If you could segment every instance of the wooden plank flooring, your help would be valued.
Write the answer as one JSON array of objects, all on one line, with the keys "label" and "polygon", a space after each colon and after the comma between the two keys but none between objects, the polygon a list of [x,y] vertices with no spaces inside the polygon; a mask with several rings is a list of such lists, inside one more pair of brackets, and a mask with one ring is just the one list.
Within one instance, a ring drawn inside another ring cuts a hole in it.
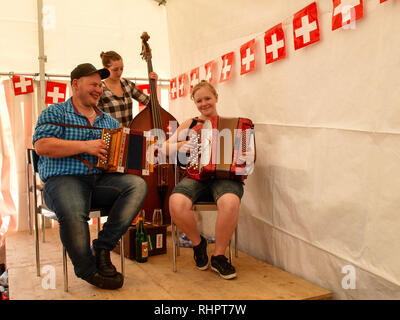
[{"label": "wooden plank flooring", "polygon": [[[46,229],[46,242],[40,244],[41,250],[41,267],[48,266],[54,267],[56,278],[56,289],[45,289],[47,283],[44,275],[37,277],[36,273],[34,243],[34,236],[26,232],[8,233],[6,240],[7,265],[9,277],[10,300],[64,300],[90,300],[94,299],[109,300],[185,300],[189,299],[200,300],[268,300],[331,299],[333,293],[289,273],[240,252],[238,257],[232,259],[238,275],[236,279],[230,280],[224,280],[209,268],[207,271],[200,271],[195,268],[192,248],[181,248],[181,254],[178,258],[177,273],[172,272],[172,263],[171,236],[167,236],[167,254],[149,257],[148,262],[141,264],[129,259],[125,259],[125,281],[122,289],[111,291],[97,288],[74,276],[72,263],[68,260],[69,292],[63,292],[62,249],[57,227],[50,229]],[[112,251],[111,256],[115,266],[120,270],[120,256]],[[95,236],[95,226],[92,226],[91,233]],[[212,253],[212,245],[209,245],[209,253]]]}]

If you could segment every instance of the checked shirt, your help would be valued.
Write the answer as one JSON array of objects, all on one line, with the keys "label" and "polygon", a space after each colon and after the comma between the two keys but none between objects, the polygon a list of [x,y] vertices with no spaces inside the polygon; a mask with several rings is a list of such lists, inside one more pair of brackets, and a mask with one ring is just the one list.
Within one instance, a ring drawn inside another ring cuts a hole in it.
[{"label": "checked shirt", "polygon": [[[52,137],[65,140],[78,140],[83,141],[101,139],[102,130],[81,128],[65,127],[43,123],[52,123],[69,124],[85,126],[90,126],[88,119],[76,110],[72,103],[72,98],[62,103],[53,104],[43,110],[37,122],[33,139],[33,145],[38,140],[42,138],[48,138]],[[72,157],[56,158],[51,158],[40,155],[38,164],[38,168],[40,179],[44,182],[50,177],[58,175],[85,175],[89,174],[89,168],[82,162]],[[119,122],[109,115],[95,108],[97,115],[92,127],[107,129],[114,129],[120,127]],[[97,157],[84,152],[78,156],[93,163],[97,163]],[[102,170],[92,167],[90,174],[97,174],[102,173]]]},{"label": "checked shirt", "polygon": [[121,83],[123,91],[124,92],[123,97],[119,97],[113,94],[113,92],[106,86],[104,82],[102,83],[103,93],[98,104],[99,109],[107,113],[117,120],[122,126],[129,127],[129,123],[132,119],[132,109],[133,105],[132,98],[143,104],[150,107],[150,97],[137,88],[134,83],[124,78],[121,78]]}]

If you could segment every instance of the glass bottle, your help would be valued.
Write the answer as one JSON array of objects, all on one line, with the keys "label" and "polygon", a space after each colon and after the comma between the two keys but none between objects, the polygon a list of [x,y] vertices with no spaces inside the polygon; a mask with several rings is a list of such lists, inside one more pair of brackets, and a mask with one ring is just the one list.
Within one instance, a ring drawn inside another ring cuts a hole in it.
[{"label": "glass bottle", "polygon": [[135,256],[136,261],[141,262],[139,263],[147,262],[148,256],[148,237],[146,229],[144,228],[143,217],[141,216],[140,215],[138,225],[136,232],[136,258]]}]

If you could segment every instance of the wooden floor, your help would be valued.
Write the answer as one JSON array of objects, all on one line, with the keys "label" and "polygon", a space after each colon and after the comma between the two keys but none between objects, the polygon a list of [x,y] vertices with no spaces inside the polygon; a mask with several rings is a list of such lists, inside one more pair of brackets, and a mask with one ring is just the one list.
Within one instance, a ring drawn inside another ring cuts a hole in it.
[{"label": "wooden floor", "polygon": [[[49,283],[45,277],[51,274],[47,271],[40,277],[36,276],[34,237],[27,232],[8,233],[6,240],[6,261],[8,270],[10,299],[23,300],[52,300],[69,299],[90,300],[94,299],[111,300],[186,300],[190,299],[199,300],[256,300],[331,299],[331,292],[293,275],[240,252],[238,257],[232,259],[238,275],[236,279],[230,280],[224,280],[209,268],[207,271],[200,271],[195,268],[192,248],[181,248],[181,254],[178,258],[178,271],[174,274],[172,266],[171,236],[167,236],[167,254],[149,257],[148,262],[140,264],[126,258],[125,269],[125,281],[122,289],[111,291],[97,288],[78,278],[74,274],[72,264],[68,260],[69,291],[64,293],[63,286],[62,257],[62,250],[57,227],[50,229],[46,229],[46,242],[40,243],[41,249],[41,267],[50,266],[55,269],[56,279],[56,289],[45,289]],[[120,269],[120,256],[112,251],[111,257],[115,266]],[[212,253],[212,244],[207,249]]]}]

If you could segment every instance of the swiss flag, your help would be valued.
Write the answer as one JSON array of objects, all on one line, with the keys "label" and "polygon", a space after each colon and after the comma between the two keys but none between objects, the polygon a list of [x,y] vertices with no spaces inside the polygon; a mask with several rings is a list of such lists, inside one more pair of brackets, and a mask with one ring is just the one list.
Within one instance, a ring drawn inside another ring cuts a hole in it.
[{"label": "swiss flag", "polygon": [[266,63],[267,64],[277,61],[286,57],[286,49],[284,32],[282,27],[282,23],[270,29],[265,33],[264,40],[265,49]]},{"label": "swiss flag", "polygon": [[213,70],[214,60],[205,64],[205,80],[210,83],[212,83],[213,79]]},{"label": "swiss flag", "polygon": [[[149,96],[150,94],[150,85],[148,84],[144,84],[140,85],[137,85],[137,88],[144,93]],[[139,112],[140,112],[147,106],[139,102],[138,107],[139,105]]]},{"label": "swiss flag", "polygon": [[199,84],[200,79],[199,74],[199,68],[194,68],[190,73],[190,93],[192,93],[194,87],[198,82]]},{"label": "swiss flag", "polygon": [[31,93],[34,91],[33,86],[33,79],[31,78],[14,75],[13,74],[12,80],[14,89],[14,93],[15,95],[19,95]]},{"label": "swiss flag", "polygon": [[185,90],[185,86],[186,74],[181,74],[178,78],[178,96],[181,97],[185,96],[186,92]]},{"label": "swiss flag", "polygon": [[333,0],[332,28],[332,30],[336,30],[357,20],[363,17],[363,0]]},{"label": "swiss flag", "polygon": [[252,39],[252,40],[242,45],[240,49],[241,65],[241,71],[240,73],[241,75],[249,72],[255,69],[255,39]]},{"label": "swiss flag", "polygon": [[316,2],[314,2],[298,12],[294,15],[293,22],[293,30],[294,42],[295,50],[302,48],[316,42],[320,40],[320,35],[318,19],[317,6]]},{"label": "swiss flag", "polygon": [[171,78],[170,85],[170,97],[172,100],[177,98],[177,78],[173,78],[172,80]]},{"label": "swiss flag", "polygon": [[233,61],[234,56],[234,52],[230,52],[230,53],[223,55],[221,58],[223,62],[221,72],[220,78],[219,82],[223,82],[229,80],[231,72]]},{"label": "swiss flag", "polygon": [[66,99],[66,94],[67,84],[65,83],[61,83],[49,81],[47,81],[46,86],[46,95],[45,102],[46,104],[50,104],[64,102]]}]

